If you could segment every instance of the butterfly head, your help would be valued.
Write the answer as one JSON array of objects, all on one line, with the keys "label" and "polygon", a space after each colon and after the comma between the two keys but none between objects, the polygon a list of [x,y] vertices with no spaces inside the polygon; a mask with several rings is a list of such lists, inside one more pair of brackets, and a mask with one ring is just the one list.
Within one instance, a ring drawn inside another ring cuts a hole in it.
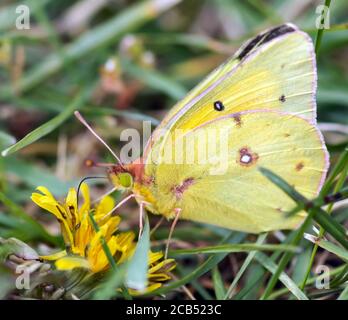
[{"label": "butterfly head", "polygon": [[129,190],[133,188],[133,181],[134,183],[133,175],[129,172],[123,167],[119,165],[116,165],[109,168],[108,173],[110,179],[113,184],[116,188],[117,190],[124,191]]}]

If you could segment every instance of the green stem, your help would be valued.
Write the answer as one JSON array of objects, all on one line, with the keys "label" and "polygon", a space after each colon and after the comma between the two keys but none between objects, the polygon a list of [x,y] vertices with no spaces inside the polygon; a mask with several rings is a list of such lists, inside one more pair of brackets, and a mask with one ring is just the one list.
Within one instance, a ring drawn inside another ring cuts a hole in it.
[{"label": "green stem", "polygon": [[[311,255],[310,262],[306,271],[306,273],[302,283],[300,287],[301,290],[303,290],[305,286],[311,270],[313,264],[318,247],[318,246],[319,245],[315,244],[312,251]],[[318,57],[318,55],[319,50],[321,43],[321,41],[323,36],[324,28],[319,28],[317,32],[316,38],[315,41],[315,52]],[[329,9],[331,2],[331,0],[325,0],[325,4],[324,5]],[[321,20],[321,24],[324,23],[325,16],[324,15],[322,11]],[[322,227],[320,227],[320,238],[324,232]],[[329,214],[331,212],[330,207],[332,208],[331,204],[328,211]]]},{"label": "green stem", "polygon": [[[286,252],[282,257],[279,263],[278,267],[276,271],[272,276],[268,283],[266,288],[262,296],[261,295],[261,300],[264,300],[268,298],[277,282],[280,275],[285,268],[288,263],[291,259],[293,257],[294,253]],[[298,244],[301,240],[305,231],[310,225],[312,221],[312,218],[315,212],[315,210],[309,210],[308,214],[304,222],[301,226],[296,232],[294,238],[291,242],[292,245],[297,246]]]},{"label": "green stem", "polygon": [[[315,51],[317,55],[318,53],[321,42],[323,36],[324,28],[319,28],[317,34],[315,41]],[[331,0],[325,0],[325,4],[323,5],[329,9],[331,2]],[[325,19],[324,10],[321,15],[321,24],[323,24]]]},{"label": "green stem", "polygon": [[[240,269],[234,279],[225,295],[224,300],[232,298],[235,288],[238,282],[253,259],[257,251],[250,251],[248,255]],[[264,233],[259,235],[257,239],[256,244],[262,244],[266,238],[268,234],[269,233]]]},{"label": "green stem", "polygon": [[[287,288],[282,288],[275,291],[268,297],[270,298],[268,299],[273,300],[289,292]],[[335,269],[330,271],[330,275],[331,277],[341,273],[343,270],[344,272],[345,265],[338,267]],[[311,284],[315,283],[316,280],[317,282],[318,276],[315,276],[308,279],[307,284]],[[296,284],[300,285],[299,283]]]},{"label": "green stem", "polygon": [[[103,235],[100,236],[100,241],[104,252],[112,269],[115,270],[117,269],[117,266],[109,247]],[[97,233],[101,230],[100,229],[93,216],[91,212],[89,212],[89,217],[92,223],[92,225],[96,233]],[[124,286],[122,286],[122,293],[125,299],[130,300],[131,298],[126,287]]]},{"label": "green stem", "polygon": [[[305,276],[300,287],[302,291],[306,285],[308,277],[309,277],[315,257],[316,253],[318,249],[318,244],[314,244],[313,248],[310,261],[308,266],[306,272]],[[335,186],[334,191],[334,192],[338,192],[339,190],[343,185],[345,181],[348,171],[348,161],[346,164],[340,175],[340,177]],[[325,230],[321,225],[319,233],[319,238],[320,238],[324,235],[325,231]],[[333,207],[333,203],[329,205],[327,212],[329,215],[332,211]]]}]

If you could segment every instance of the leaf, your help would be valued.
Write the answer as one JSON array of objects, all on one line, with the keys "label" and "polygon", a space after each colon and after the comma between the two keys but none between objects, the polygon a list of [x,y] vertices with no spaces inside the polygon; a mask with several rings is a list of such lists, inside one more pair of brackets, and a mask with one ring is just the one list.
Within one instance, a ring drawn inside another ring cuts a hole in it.
[{"label": "leaf", "polygon": [[93,299],[100,300],[104,300],[112,298],[117,295],[117,289],[121,287],[123,283],[128,267],[128,264],[123,264],[116,269],[118,270],[110,270],[110,271],[107,275],[105,281],[103,281],[101,285],[97,288],[93,296]]},{"label": "leaf", "polygon": [[185,254],[191,254],[214,253],[222,253],[243,252],[248,252],[257,250],[258,251],[279,251],[277,250],[283,251],[298,252],[299,248],[295,246],[287,245],[281,245],[283,244],[278,245],[264,244],[244,243],[246,244],[229,244],[214,246],[210,246],[199,248],[174,250],[170,251],[170,256],[175,256]]},{"label": "leaf", "polygon": [[150,244],[150,230],[148,218],[149,217],[145,216],[145,225],[143,231],[139,240],[136,247],[134,254],[129,262],[129,266],[127,272],[125,283],[127,287],[137,290],[141,291],[145,289],[147,285],[148,277],[148,267]]},{"label": "leaf", "polygon": [[325,211],[317,207],[308,207],[309,201],[299,193],[283,179],[279,176],[269,170],[264,168],[260,168],[261,173],[265,175],[268,179],[276,185],[282,190],[297,203],[298,206],[302,206],[307,212],[312,212],[312,216],[315,221],[324,229],[329,233],[340,243],[348,250],[348,240],[345,231],[344,227],[341,225]]},{"label": "leaf", "polygon": [[[228,255],[225,253],[220,253],[212,255],[195,269],[190,273],[178,280],[173,282],[166,286],[160,288],[150,293],[144,294],[144,296],[164,294],[170,291],[188,283],[196,279],[210,270],[226,257]],[[245,238],[245,234],[241,233],[230,232],[228,236],[227,236],[221,241],[222,243],[227,242],[240,242]],[[228,239],[233,238],[230,240]]]},{"label": "leaf", "polygon": [[337,300],[348,300],[348,286],[346,286],[339,296]]},{"label": "leaf", "polygon": [[291,198],[295,201],[298,202],[302,203],[306,203],[308,202],[306,198],[304,197],[291,186],[283,179],[268,169],[260,167],[259,170],[262,174],[266,177],[277,186]]},{"label": "leaf", "polygon": [[159,120],[148,115],[143,114],[135,111],[129,110],[119,110],[108,108],[100,108],[88,106],[84,108],[84,113],[90,115],[110,115],[119,116],[123,117],[127,119],[131,119],[141,121],[150,121],[152,125],[157,125],[161,122]]},{"label": "leaf", "polygon": [[8,209],[9,214],[0,213],[1,215],[0,222],[10,228],[13,228],[15,231],[24,233],[30,240],[37,239],[43,240],[55,245],[60,245],[58,238],[51,235],[45,230],[43,226],[31,217],[24,212],[21,207],[15,204],[11,199],[7,197],[4,193],[0,192],[0,200],[3,205]]},{"label": "leaf", "polygon": [[[227,299],[231,298],[234,290],[239,280],[242,276],[249,265],[252,261],[257,251],[250,251],[246,259],[244,260],[243,264],[236,275],[233,280],[223,299]],[[262,244],[265,239],[266,239],[267,235],[267,233],[262,233],[264,234],[259,235],[258,240],[257,238],[256,244]]]},{"label": "leaf", "polygon": [[35,250],[23,242],[15,238],[11,238],[7,239],[0,238],[0,260],[5,261],[10,255],[14,255],[25,260],[37,260],[40,258],[39,257]]},{"label": "leaf", "polygon": [[[62,48],[60,52],[51,54],[38,65],[27,73],[16,85],[16,89],[22,93],[28,90],[42,82],[52,75],[59,71],[65,64],[77,61],[82,57],[94,51],[99,48],[102,48],[110,44],[115,44],[119,37],[129,32],[160,15],[162,13],[179,3],[182,0],[168,0],[164,1],[152,0],[148,0],[131,6],[117,15],[105,22],[100,24],[89,31],[84,33],[72,43]],[[11,88],[5,87],[0,92],[0,96],[8,96]]]},{"label": "leaf", "polygon": [[[289,290],[297,299],[302,300],[309,300],[308,298],[299,288],[287,274],[283,272],[280,273],[279,279]],[[255,254],[255,259],[260,263],[269,271],[273,274],[277,271],[277,267],[278,267],[273,261],[264,254],[260,252],[259,252]]]},{"label": "leaf", "polygon": [[11,157],[4,159],[5,165],[7,172],[12,174],[26,184],[34,189],[39,185],[43,185],[47,187],[52,193],[58,196],[62,196],[65,195],[69,187],[71,187],[75,184],[77,184],[77,181],[72,181],[66,182],[59,179],[49,171],[26,161]]},{"label": "leaf", "polygon": [[336,255],[346,262],[348,262],[348,251],[343,248],[340,247],[329,241],[322,239],[321,239],[310,234],[305,234],[304,237],[311,242],[318,245],[320,247]]},{"label": "leaf", "polygon": [[212,276],[214,287],[216,298],[216,299],[221,300],[223,299],[225,295],[225,290],[226,292],[224,285],[221,275],[219,271],[218,266],[215,266],[212,270]]},{"label": "leaf", "polygon": [[28,134],[22,139],[15,144],[4,150],[0,153],[4,157],[16,152],[21,149],[36,141],[54,130],[59,126],[67,119],[69,118],[76,109],[80,108],[83,103],[87,100],[93,90],[89,86],[87,91],[87,88],[81,93],[78,94],[73,100],[70,105],[69,105],[59,114],[47,122],[37,128]]},{"label": "leaf", "polygon": [[179,84],[171,79],[156,71],[152,70],[148,70],[140,67],[131,62],[126,59],[122,59],[122,65],[126,72],[127,72],[134,77],[138,79],[142,82],[147,84],[151,88],[161,91],[169,96],[175,100],[179,100],[186,94],[187,90]]}]

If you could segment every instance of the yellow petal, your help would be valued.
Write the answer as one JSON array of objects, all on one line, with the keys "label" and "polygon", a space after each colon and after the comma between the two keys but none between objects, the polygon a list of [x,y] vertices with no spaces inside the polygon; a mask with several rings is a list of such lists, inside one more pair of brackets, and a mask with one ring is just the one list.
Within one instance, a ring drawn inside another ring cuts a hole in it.
[{"label": "yellow petal", "polygon": [[146,289],[144,290],[139,291],[129,288],[128,287],[128,291],[132,296],[136,296],[151,292],[161,287],[163,285],[160,283],[155,283],[148,285]]},{"label": "yellow petal", "polygon": [[62,250],[64,251],[60,251],[49,255],[44,255],[40,256],[41,259],[51,261],[57,260],[67,255],[67,254],[66,250]]},{"label": "yellow petal", "polygon": [[42,186],[39,186],[35,189],[41,192],[42,194],[47,196],[53,199],[55,199],[54,197],[46,187]]},{"label": "yellow petal", "polygon": [[[103,249],[101,245],[98,248],[100,249],[96,251],[89,251],[88,255],[88,259],[91,266],[92,271],[95,273],[99,272],[110,267],[108,258],[107,258]],[[116,252],[117,246],[114,235],[107,243],[109,249],[112,256],[114,256],[115,252]]]},{"label": "yellow petal", "polygon": [[70,270],[76,268],[84,268],[88,269],[91,267],[90,266],[87,260],[81,257],[71,257],[66,256],[68,257],[64,257],[56,261],[55,264],[56,268],[60,270]]},{"label": "yellow petal", "polygon": [[115,217],[110,218],[105,224],[101,226],[101,229],[104,229],[103,234],[104,232],[104,237],[107,239],[109,239],[114,232],[116,231],[121,219],[119,216],[115,216]]},{"label": "yellow petal", "polygon": [[[95,217],[97,221],[101,219],[115,207],[115,203],[114,199],[110,196],[106,196],[102,198],[102,199],[99,203],[96,208],[95,215]],[[104,220],[107,221],[107,219]]]},{"label": "yellow petal", "polygon": [[80,220],[82,220],[82,217],[87,213],[90,211],[90,198],[88,185],[86,183],[82,183],[81,186],[81,190],[84,200],[84,202],[79,211]]},{"label": "yellow petal", "polygon": [[149,255],[149,265],[150,265],[159,260],[163,257],[163,253],[161,251],[157,252],[151,252],[150,250]]},{"label": "yellow petal", "polygon": [[174,259],[167,259],[153,265],[148,271],[150,273],[154,273],[160,270],[163,271],[168,272],[174,269],[176,265]]},{"label": "yellow petal", "polygon": [[78,216],[77,211],[78,213],[77,202],[77,194],[75,189],[74,188],[70,188],[65,202],[66,207],[66,211],[69,213],[71,220],[71,226],[72,228],[76,226],[79,222]]},{"label": "yellow petal", "polygon": [[163,282],[171,279],[171,278],[168,274],[162,273],[158,273],[152,274],[154,273],[149,273],[148,275],[148,279],[155,282]]}]

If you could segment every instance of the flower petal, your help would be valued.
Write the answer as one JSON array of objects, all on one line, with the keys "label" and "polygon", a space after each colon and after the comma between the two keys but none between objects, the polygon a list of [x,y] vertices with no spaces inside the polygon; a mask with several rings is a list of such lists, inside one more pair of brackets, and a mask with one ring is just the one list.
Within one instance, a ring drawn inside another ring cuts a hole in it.
[{"label": "flower petal", "polygon": [[75,256],[66,256],[56,261],[55,264],[56,268],[60,270],[70,270],[76,268],[83,268],[90,269],[90,266],[87,260],[81,257]]},{"label": "flower petal", "polygon": [[63,251],[59,251],[55,253],[48,255],[41,255],[40,258],[44,260],[52,261],[57,260],[61,258],[66,256],[67,254],[66,250],[61,250]]}]

